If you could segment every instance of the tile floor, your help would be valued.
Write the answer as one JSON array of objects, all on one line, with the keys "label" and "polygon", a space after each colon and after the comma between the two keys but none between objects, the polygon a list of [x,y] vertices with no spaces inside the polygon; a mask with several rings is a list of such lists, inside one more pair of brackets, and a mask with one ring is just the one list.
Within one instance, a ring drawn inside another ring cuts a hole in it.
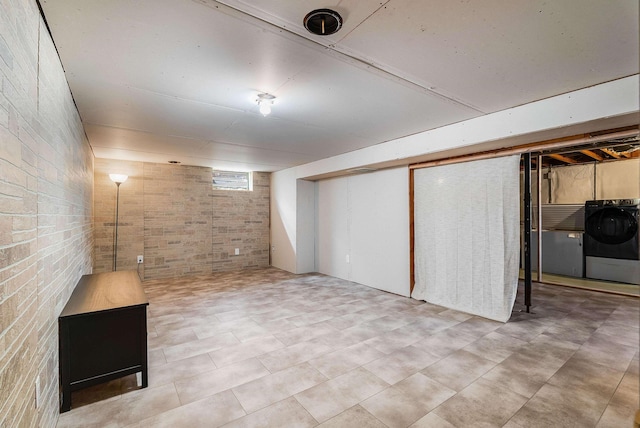
[{"label": "tile floor", "polygon": [[149,298],[149,388],[138,389],[135,375],[73,393],[73,410],[61,415],[57,427],[449,427],[632,427],[634,414],[639,405],[639,299],[534,283],[532,314],[523,313],[520,294],[512,318],[506,325],[318,274],[297,276],[272,268],[164,280],[145,281],[144,286]]}]

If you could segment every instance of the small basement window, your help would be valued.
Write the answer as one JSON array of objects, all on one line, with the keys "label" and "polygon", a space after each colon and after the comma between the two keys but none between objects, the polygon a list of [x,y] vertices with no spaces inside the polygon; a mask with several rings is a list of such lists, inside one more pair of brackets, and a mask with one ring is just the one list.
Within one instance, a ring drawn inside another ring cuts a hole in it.
[{"label": "small basement window", "polygon": [[213,170],[213,188],[220,190],[240,190],[251,191],[253,186],[252,173],[249,172],[225,171]]}]

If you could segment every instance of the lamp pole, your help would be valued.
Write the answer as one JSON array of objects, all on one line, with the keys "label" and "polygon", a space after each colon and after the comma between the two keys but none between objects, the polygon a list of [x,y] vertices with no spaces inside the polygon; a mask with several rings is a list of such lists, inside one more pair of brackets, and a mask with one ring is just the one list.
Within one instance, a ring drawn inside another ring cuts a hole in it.
[{"label": "lamp pole", "polygon": [[114,244],[113,258],[113,270],[117,272],[117,260],[118,238],[118,234],[119,212],[119,190],[121,182],[116,182],[117,187],[116,210],[115,234]]},{"label": "lamp pole", "polygon": [[117,187],[116,208],[115,234],[114,240],[113,257],[113,271],[117,271],[117,250],[118,234],[119,212],[119,189],[121,184],[127,180],[128,176],[121,174],[109,174],[110,179],[115,183]]}]

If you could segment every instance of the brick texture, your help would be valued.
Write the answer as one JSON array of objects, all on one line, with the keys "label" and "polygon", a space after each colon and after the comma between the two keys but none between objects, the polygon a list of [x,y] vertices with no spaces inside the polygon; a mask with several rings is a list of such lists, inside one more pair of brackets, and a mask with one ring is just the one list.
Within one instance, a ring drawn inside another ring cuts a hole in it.
[{"label": "brick texture", "polygon": [[[0,427],[54,427],[58,418],[58,337],[57,318],[79,278],[91,270],[93,247],[93,158],[56,52],[34,1],[13,2],[0,0]],[[39,384],[39,404],[36,408],[36,380]]]},{"label": "brick texture", "polygon": [[[203,167],[95,159],[95,235],[94,272],[104,272],[113,270],[116,186],[108,177],[108,173],[122,173],[130,176],[121,186],[118,222],[118,237],[117,266],[118,270],[139,268],[142,279],[177,277],[190,274],[203,274],[252,267],[269,266],[269,173],[254,173],[253,191],[212,190],[212,169]],[[136,263],[137,255],[144,255],[144,263],[138,267]],[[235,256],[236,247],[240,254]]]}]

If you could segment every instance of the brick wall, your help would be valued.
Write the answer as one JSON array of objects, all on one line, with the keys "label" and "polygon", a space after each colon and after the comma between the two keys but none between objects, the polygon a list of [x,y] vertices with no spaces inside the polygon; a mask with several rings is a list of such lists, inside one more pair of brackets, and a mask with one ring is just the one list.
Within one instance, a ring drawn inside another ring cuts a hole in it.
[{"label": "brick wall", "polygon": [[[58,417],[58,345],[57,318],[79,278],[91,269],[93,246],[92,208],[93,156],[88,145],[56,52],[34,1],[11,2],[0,0],[0,426],[54,427]],[[39,383],[39,403],[36,408],[36,383]]]},{"label": "brick wall", "polygon": [[[95,159],[95,272],[112,271],[113,255],[116,185],[108,179],[108,173],[122,173],[130,176],[120,189],[117,264],[118,270],[137,268],[136,255],[145,256],[140,271],[144,279],[164,278],[269,265],[269,173],[254,173],[254,190],[250,192],[213,190],[211,169],[191,166]],[[240,255],[234,255],[237,247]]]},{"label": "brick wall", "polygon": [[[214,190],[212,193],[214,210],[212,223],[213,255],[213,271],[229,270],[269,265],[269,246],[270,242],[269,227],[269,213],[270,173],[253,173],[253,192]],[[237,247],[240,251],[240,256],[233,255]]]}]

